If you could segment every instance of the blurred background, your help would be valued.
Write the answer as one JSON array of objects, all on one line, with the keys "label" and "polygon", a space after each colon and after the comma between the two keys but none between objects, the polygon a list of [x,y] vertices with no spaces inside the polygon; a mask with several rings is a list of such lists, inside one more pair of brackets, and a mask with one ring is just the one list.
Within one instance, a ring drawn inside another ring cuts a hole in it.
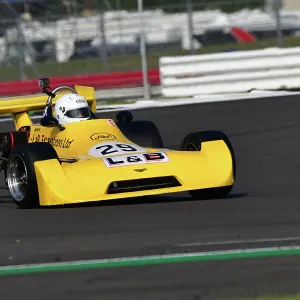
[{"label": "blurred background", "polygon": [[142,67],[141,37],[145,38],[145,54],[151,82],[151,73],[159,68],[159,57],[190,54],[211,53],[242,50],[259,49],[270,47],[294,47],[300,45],[300,0],[144,0],[142,14],[138,13],[138,0],[0,0],[0,81],[4,82],[34,79],[40,77],[84,75],[117,72],[140,71]]}]

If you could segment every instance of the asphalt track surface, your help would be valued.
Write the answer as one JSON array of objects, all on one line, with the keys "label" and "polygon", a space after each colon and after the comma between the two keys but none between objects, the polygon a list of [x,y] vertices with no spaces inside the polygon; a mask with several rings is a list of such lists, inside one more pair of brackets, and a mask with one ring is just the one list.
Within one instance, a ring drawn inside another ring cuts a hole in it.
[{"label": "asphalt track surface", "polygon": [[[118,202],[51,209],[19,210],[11,201],[6,191],[1,193],[0,206],[0,265],[52,262],[68,260],[104,258],[144,255],[262,247],[300,245],[300,240],[292,237],[300,236],[300,140],[300,99],[296,97],[279,98],[202,104],[132,111],[136,119],[149,119],[155,122],[161,131],[166,147],[177,148],[185,135],[191,132],[212,129],[224,131],[230,138],[236,151],[237,167],[237,180],[231,195],[224,200],[194,201],[186,193]],[[0,277],[0,299],[17,299],[25,297],[31,299],[179,299],[189,300],[229,298],[267,294],[300,292],[300,257],[250,259],[231,261],[191,263],[128,268],[94,270]],[[0,123],[1,131],[10,130],[12,123]],[[114,117],[116,113],[104,113],[102,117]]]}]

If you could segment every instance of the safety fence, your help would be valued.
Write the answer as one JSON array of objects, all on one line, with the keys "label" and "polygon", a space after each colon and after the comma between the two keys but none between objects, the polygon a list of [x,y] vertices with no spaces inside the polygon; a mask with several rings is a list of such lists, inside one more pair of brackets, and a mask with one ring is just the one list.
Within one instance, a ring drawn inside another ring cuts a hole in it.
[{"label": "safety fence", "polygon": [[186,97],[204,94],[221,93],[244,92],[254,89],[267,89],[271,90],[284,89],[296,89],[300,87],[300,46],[293,48],[269,48],[261,50],[220,53],[215,54],[168,57],[161,57],[159,62],[162,97]]}]

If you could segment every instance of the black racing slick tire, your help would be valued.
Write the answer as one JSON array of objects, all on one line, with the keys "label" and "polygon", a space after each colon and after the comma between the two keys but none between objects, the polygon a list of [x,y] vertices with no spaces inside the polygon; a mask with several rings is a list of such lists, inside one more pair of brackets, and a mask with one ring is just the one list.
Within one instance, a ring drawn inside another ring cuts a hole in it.
[{"label": "black racing slick tire", "polygon": [[149,121],[137,120],[138,121],[122,122],[118,123],[119,128],[125,137],[134,143],[138,145],[143,147],[156,148],[163,148],[163,141],[160,133],[157,127],[153,122]]},{"label": "black racing slick tire", "polygon": [[53,159],[58,159],[58,156],[54,148],[49,143],[29,143],[29,144],[17,146],[11,152],[7,164],[7,182],[10,193],[14,202],[19,208],[24,209],[35,208],[39,206],[39,195],[34,163],[38,161]]},{"label": "black racing slick tire", "polygon": [[[226,134],[220,131],[204,131],[202,132],[197,132],[189,134],[185,137],[181,144],[180,149],[183,151],[201,151],[201,144],[204,142],[219,140],[223,140],[227,145],[232,157],[233,167],[233,175],[235,180],[236,174],[236,161],[233,147],[229,139]],[[228,186],[212,188],[195,190],[188,191],[191,196],[196,199],[202,200],[207,199],[216,199],[224,197],[232,191],[233,185]]]}]

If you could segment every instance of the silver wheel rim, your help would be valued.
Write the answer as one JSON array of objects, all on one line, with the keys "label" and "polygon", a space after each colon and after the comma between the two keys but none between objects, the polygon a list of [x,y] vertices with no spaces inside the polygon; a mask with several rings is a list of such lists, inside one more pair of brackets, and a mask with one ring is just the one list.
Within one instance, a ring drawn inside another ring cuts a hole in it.
[{"label": "silver wheel rim", "polygon": [[21,156],[19,155],[14,155],[9,161],[7,167],[7,175],[8,187],[11,194],[14,200],[18,201],[22,201],[25,196],[26,192],[28,179],[27,174],[27,170],[24,162]]}]

